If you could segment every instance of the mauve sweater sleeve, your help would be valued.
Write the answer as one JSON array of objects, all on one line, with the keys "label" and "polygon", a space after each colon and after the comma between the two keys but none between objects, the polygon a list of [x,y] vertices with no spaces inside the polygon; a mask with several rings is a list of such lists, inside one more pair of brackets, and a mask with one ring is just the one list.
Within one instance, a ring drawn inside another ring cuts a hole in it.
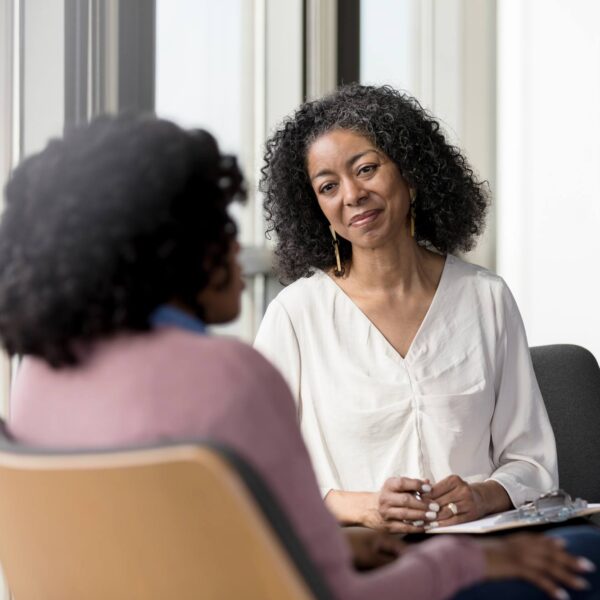
[{"label": "mauve sweater sleeve", "polygon": [[324,505],[296,420],[295,406],[289,390],[282,377],[265,359],[250,347],[239,345],[231,360],[230,372],[236,374],[235,383],[230,385],[228,406],[223,406],[221,417],[215,421],[215,435],[235,448],[259,471],[281,505],[317,567],[322,572],[334,595],[342,600],[351,600],[375,596],[380,600],[394,599],[433,600],[451,597],[458,590],[482,579],[484,572],[484,557],[479,545],[467,537],[441,537],[411,546],[399,560],[383,568],[364,573],[357,572],[352,568],[349,548],[336,521]]}]

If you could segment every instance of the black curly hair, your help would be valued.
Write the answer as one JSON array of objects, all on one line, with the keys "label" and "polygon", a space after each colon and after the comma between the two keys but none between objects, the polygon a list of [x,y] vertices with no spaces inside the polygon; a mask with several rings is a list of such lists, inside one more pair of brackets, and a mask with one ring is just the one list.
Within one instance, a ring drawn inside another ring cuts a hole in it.
[{"label": "black curly hair", "polygon": [[25,160],[13,174],[5,189],[6,204],[0,227],[0,340],[10,354],[29,354],[43,358],[54,368],[77,363],[79,351],[87,342],[124,330],[149,330],[149,316],[158,305],[176,299],[201,316],[197,297],[217,268],[227,270],[227,254],[236,229],[227,211],[228,203],[244,196],[242,176],[233,157],[222,156],[212,135],[202,130],[185,131],[172,123],[149,116],[123,115],[115,117],[103,117],[71,131],[64,139],[52,140],[42,152]]},{"label": "black curly hair", "polygon": [[[334,268],[335,262],[329,225],[318,204],[307,173],[306,160],[309,147],[321,135],[334,129],[346,129],[362,134],[392,159],[407,183],[417,191],[415,206],[415,237],[418,242],[443,254],[470,250],[484,227],[488,198],[487,184],[478,180],[460,150],[447,142],[437,120],[428,114],[415,99],[388,86],[377,87],[351,84],[321,99],[302,104],[291,117],[287,118],[267,142],[259,189],[265,194],[264,208],[268,226],[267,236],[274,231],[277,237],[276,255],[278,273],[286,282],[311,275],[315,268],[326,270]],[[351,244],[339,235],[340,254],[345,262],[351,258]]]}]

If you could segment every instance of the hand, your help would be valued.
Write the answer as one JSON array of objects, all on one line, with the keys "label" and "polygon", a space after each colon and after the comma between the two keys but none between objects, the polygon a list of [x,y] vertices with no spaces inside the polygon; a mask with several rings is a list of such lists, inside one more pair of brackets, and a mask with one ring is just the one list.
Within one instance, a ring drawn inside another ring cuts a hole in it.
[{"label": "hand", "polygon": [[[512,504],[507,493],[501,485],[494,481],[488,481],[481,483],[469,484],[457,475],[453,474],[440,481],[433,486],[431,493],[426,495],[425,501],[433,501],[439,504],[440,508],[437,521],[434,525],[447,526],[479,519],[488,514],[505,510],[512,508]],[[456,514],[452,509],[449,503],[453,503]]]},{"label": "hand", "polygon": [[577,590],[586,589],[590,584],[578,574],[595,570],[594,565],[587,559],[573,556],[564,550],[564,544],[562,540],[537,534],[524,533],[512,535],[502,538],[477,540],[482,544],[486,559],[487,579],[500,579],[521,578],[540,588],[554,598],[563,600],[569,596],[561,586],[570,587]]},{"label": "hand", "polygon": [[385,531],[389,533],[421,533],[425,530],[424,525],[437,518],[439,506],[435,501],[418,499],[414,492],[421,492],[424,485],[429,486],[428,481],[403,477],[387,479],[381,491],[374,496],[374,502],[363,522],[368,527]]},{"label": "hand", "polygon": [[405,548],[406,544],[397,538],[386,533],[362,527],[348,527],[343,529],[347,539],[352,549],[354,566],[359,570],[365,570],[385,565],[397,559],[401,554]]}]

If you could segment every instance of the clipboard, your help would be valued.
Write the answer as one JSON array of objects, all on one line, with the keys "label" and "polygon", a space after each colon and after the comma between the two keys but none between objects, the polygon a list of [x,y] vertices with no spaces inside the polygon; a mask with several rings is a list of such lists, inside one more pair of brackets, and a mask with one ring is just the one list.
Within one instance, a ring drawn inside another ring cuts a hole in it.
[{"label": "clipboard", "polygon": [[589,515],[600,512],[600,503],[590,503],[578,498],[574,500],[563,490],[555,490],[541,496],[536,500],[516,509],[488,516],[478,520],[450,526],[430,528],[426,533],[430,534],[451,534],[455,533],[470,534],[482,534],[510,529],[532,526],[543,524],[564,522],[570,519]]}]

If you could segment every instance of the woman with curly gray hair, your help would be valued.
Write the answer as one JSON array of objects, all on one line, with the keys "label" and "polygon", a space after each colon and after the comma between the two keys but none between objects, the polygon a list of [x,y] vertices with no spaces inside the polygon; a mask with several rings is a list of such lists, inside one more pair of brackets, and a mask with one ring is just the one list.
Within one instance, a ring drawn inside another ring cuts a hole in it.
[{"label": "woman with curly gray hair", "polygon": [[340,522],[406,533],[421,533],[430,528],[460,523],[523,504],[558,485],[556,452],[553,434],[532,368],[524,328],[515,302],[503,279],[485,269],[464,262],[453,253],[470,249],[483,227],[488,200],[485,185],[477,179],[460,150],[447,142],[438,123],[416,100],[389,87],[371,87],[354,84],[316,101],[305,103],[277,129],[267,144],[262,182],[269,230],[277,235],[276,253],[280,275],[291,284],[269,305],[255,345],[280,368],[295,394],[300,424],[316,470],[323,498]]}]

